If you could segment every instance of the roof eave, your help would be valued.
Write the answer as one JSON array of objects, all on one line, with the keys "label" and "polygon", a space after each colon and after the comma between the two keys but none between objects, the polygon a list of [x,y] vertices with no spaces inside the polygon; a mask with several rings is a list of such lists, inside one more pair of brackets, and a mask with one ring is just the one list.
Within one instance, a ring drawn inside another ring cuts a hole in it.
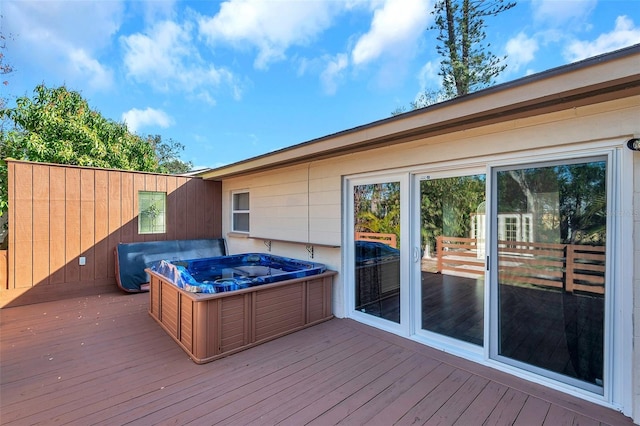
[{"label": "roof eave", "polygon": [[450,132],[468,129],[507,120],[537,115],[639,94],[640,90],[640,44],[634,46],[495,86],[475,93],[347,130],[207,171],[200,176],[206,179],[217,180],[280,167],[318,160],[378,147],[391,145]]}]

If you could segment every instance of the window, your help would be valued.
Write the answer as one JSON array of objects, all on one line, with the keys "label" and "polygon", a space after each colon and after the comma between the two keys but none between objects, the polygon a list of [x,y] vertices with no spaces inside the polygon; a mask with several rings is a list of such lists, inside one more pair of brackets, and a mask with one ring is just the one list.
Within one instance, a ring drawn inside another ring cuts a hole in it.
[{"label": "window", "polygon": [[484,295],[485,255],[484,251],[486,196],[486,177],[484,173],[469,174],[457,171],[437,176],[418,175],[419,194],[418,215],[420,227],[419,231],[421,252],[427,253],[420,261],[420,270],[414,285],[420,302],[414,315],[416,324],[420,326],[420,333],[427,337],[431,333],[457,340],[479,346],[484,345]]},{"label": "window", "polygon": [[166,232],[166,192],[139,191],[138,196],[139,213],[138,228],[139,234],[161,234]]},{"label": "window", "polygon": [[[494,274],[491,288],[493,311],[491,356],[505,363],[604,395],[607,356],[605,341],[606,331],[605,322],[607,301],[609,297],[606,271],[608,267],[606,261],[609,230],[608,165],[607,157],[592,157],[498,168],[493,172],[494,214],[505,217],[504,237],[493,241]],[[525,229],[521,220],[512,218],[527,218]]]},{"label": "window", "polygon": [[249,231],[250,216],[249,209],[249,192],[237,192],[232,194],[232,231],[248,233]]}]

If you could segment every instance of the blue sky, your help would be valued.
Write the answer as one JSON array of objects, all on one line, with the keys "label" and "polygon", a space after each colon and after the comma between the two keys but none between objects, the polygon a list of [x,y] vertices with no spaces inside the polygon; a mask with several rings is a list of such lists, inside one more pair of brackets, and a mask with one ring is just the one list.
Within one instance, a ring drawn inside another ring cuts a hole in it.
[{"label": "blue sky", "polygon": [[[395,108],[408,106],[422,91],[439,89],[439,58],[435,50],[436,32],[431,30],[433,0],[242,0],[214,1],[59,1],[1,0],[2,34],[8,37],[4,54],[16,71],[6,77],[10,83],[2,88],[12,105],[17,96],[30,96],[37,83],[53,87],[64,85],[81,93],[92,107],[113,120],[126,122],[131,130],[141,135],[160,134],[164,140],[173,139],[187,146],[181,157],[199,167],[217,167],[389,117]],[[519,0],[516,7],[495,18],[487,18],[487,40],[494,55],[507,55],[507,68],[497,82],[508,81],[640,42],[640,0]]]}]

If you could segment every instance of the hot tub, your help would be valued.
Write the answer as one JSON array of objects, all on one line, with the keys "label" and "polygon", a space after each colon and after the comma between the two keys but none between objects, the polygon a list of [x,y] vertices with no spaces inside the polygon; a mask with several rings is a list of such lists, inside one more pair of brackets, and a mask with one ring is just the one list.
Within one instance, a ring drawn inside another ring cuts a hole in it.
[{"label": "hot tub", "polygon": [[190,292],[215,293],[237,290],[249,287],[319,274],[327,270],[323,264],[268,254],[256,253],[241,254],[189,260],[171,261],[159,261],[152,265],[151,269],[171,280],[177,286]]},{"label": "hot tub", "polygon": [[259,253],[249,253],[228,256],[167,262],[163,261],[146,270],[150,277],[150,314],[173,339],[186,351],[195,363],[205,363],[319,323],[332,318],[332,281],[336,272],[326,270],[323,264]]}]

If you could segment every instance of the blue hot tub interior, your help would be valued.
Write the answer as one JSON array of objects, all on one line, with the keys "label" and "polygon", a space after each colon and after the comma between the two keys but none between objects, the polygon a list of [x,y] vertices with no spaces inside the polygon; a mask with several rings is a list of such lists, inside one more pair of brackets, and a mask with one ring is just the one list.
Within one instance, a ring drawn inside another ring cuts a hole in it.
[{"label": "blue hot tub interior", "polygon": [[324,264],[260,253],[247,253],[207,258],[175,261],[167,261],[163,260],[153,265],[151,269],[166,277],[179,287],[191,292],[216,293],[236,290],[253,286],[319,274],[326,270]]}]

